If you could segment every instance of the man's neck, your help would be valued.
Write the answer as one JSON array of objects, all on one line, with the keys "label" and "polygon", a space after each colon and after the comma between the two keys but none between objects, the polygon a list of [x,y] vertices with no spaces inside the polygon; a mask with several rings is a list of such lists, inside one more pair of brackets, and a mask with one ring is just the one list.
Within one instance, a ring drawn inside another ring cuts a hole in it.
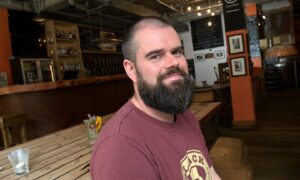
[{"label": "man's neck", "polygon": [[131,102],[138,108],[150,116],[158,120],[169,123],[173,123],[174,121],[174,114],[171,114],[160,111],[155,109],[151,107],[146,105],[144,102],[139,96],[135,95],[131,98]]}]

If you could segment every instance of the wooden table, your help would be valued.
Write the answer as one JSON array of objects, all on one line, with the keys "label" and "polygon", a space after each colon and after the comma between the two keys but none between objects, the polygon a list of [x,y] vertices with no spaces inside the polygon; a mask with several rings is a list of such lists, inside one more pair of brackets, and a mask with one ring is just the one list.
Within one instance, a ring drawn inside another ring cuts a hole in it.
[{"label": "wooden table", "polygon": [[[59,131],[31,141],[0,151],[0,166],[3,168],[0,172],[0,179],[76,179],[89,180],[91,179],[89,171],[89,162],[91,158],[92,144],[87,137],[86,132],[86,127],[83,123],[64,130]],[[22,175],[18,176],[14,174],[12,167],[8,160],[7,155],[10,151],[17,149],[18,148],[28,148],[30,158],[29,163],[30,173],[26,175]],[[213,102],[211,103],[193,103],[190,108],[191,110],[196,116],[199,121],[205,120],[211,117],[221,107],[221,103],[217,102]],[[113,114],[110,114],[102,117],[104,122],[107,122]]]}]

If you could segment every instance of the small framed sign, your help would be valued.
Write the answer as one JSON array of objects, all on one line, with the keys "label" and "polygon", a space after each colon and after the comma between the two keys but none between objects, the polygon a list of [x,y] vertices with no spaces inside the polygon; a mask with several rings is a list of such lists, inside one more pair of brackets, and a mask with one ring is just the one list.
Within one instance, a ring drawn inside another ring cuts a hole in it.
[{"label": "small framed sign", "polygon": [[205,59],[213,59],[214,57],[214,53],[210,52],[205,54]]},{"label": "small framed sign", "polygon": [[229,53],[232,54],[236,54],[245,52],[244,51],[244,47],[243,36],[242,34],[238,34],[236,35],[228,36],[229,49]]},{"label": "small framed sign", "polygon": [[219,50],[214,52],[215,59],[224,59],[225,58],[225,54],[224,50]]},{"label": "small framed sign", "polygon": [[236,76],[244,76],[248,73],[246,73],[246,68],[245,57],[237,57],[239,58],[234,58],[230,59],[231,73],[233,77]]},{"label": "small framed sign", "polygon": [[196,62],[200,62],[205,60],[204,53],[199,53],[201,54],[195,54],[195,60]]}]

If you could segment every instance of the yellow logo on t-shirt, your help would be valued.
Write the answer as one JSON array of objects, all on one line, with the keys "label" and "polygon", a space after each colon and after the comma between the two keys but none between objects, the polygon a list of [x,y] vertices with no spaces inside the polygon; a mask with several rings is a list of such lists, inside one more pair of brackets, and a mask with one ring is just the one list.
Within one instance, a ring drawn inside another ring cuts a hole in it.
[{"label": "yellow logo on t-shirt", "polygon": [[[196,150],[188,150],[185,155],[180,162],[181,164],[181,170],[183,178],[183,180],[211,180],[210,172],[209,170],[209,166],[205,158],[201,152],[202,151]],[[203,176],[199,175],[202,174],[198,171],[202,171]]]}]

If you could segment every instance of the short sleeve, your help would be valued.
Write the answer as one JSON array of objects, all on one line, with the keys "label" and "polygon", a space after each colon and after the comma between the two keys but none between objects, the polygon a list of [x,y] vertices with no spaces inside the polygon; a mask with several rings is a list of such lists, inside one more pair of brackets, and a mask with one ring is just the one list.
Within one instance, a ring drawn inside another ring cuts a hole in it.
[{"label": "short sleeve", "polygon": [[121,180],[119,179],[126,180],[138,179],[149,180],[159,180],[159,175],[155,169],[151,160],[139,147],[135,141],[121,135],[114,135],[107,138],[98,143],[94,148],[93,155],[91,162],[91,171],[92,179],[99,180],[97,179]]}]

